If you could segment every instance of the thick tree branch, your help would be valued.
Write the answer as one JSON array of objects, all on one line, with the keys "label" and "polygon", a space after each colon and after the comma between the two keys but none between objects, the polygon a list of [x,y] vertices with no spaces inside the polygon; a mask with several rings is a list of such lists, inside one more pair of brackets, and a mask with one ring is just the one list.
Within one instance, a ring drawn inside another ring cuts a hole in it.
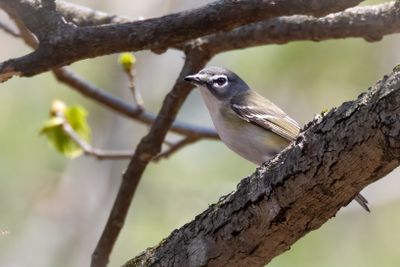
[{"label": "thick tree branch", "polygon": [[166,135],[174,120],[178,111],[189,93],[191,88],[190,84],[183,82],[183,78],[187,75],[195,72],[202,68],[209,59],[207,55],[203,55],[200,51],[194,51],[188,55],[182,70],[172,90],[165,98],[162,107],[149,132],[140,142],[136,148],[135,152],[123,176],[122,182],[107,222],[101,237],[92,256],[91,267],[102,267],[107,265],[111,251],[123,226],[130,205],[133,197],[142,175],[147,166],[153,158],[159,154]]},{"label": "thick tree branch", "polygon": [[149,49],[160,53],[170,47],[189,40],[220,31],[226,31],[238,26],[274,17],[285,15],[302,14],[320,16],[356,5],[363,0],[349,0],[345,1],[329,0],[324,1],[302,0],[284,0],[276,1],[254,0],[220,0],[199,8],[151,19],[117,24],[110,24],[98,26],[79,27],[66,21],[59,13],[38,1],[26,1],[2,0],[0,3],[8,9],[13,9],[40,41],[39,48],[30,54],[3,62],[0,66],[0,81],[4,81],[16,74],[22,76],[31,76],[51,69],[60,67],[82,59],[124,51],[135,51]]},{"label": "thick tree branch", "polygon": [[[396,33],[400,32],[399,11],[399,3],[393,0],[392,2],[369,6],[351,8],[343,12],[326,16],[322,18],[315,18],[307,16],[296,15],[288,17],[279,17],[235,28],[234,30],[215,34],[176,46],[181,49],[185,47],[191,47],[194,45],[201,46],[203,50],[209,51],[215,54],[220,52],[260,45],[271,44],[283,44],[291,41],[304,40],[320,41],[332,39],[355,37],[360,37],[370,41],[378,41],[385,35]],[[69,21],[73,21],[78,25],[97,25],[132,21],[127,18],[98,11],[63,1],[57,1],[58,9]]]},{"label": "thick tree branch", "polygon": [[157,246],[149,249],[124,265],[125,267],[150,266],[263,266],[276,256],[289,249],[292,244],[309,232],[318,228],[337,213],[340,208],[350,202],[360,190],[369,184],[383,177],[399,165],[400,151],[400,66],[390,76],[385,77],[366,93],[362,94],[356,101],[346,102],[339,107],[332,110],[322,118],[309,124],[303,131],[294,143],[275,158],[260,168],[252,175],[242,180],[235,191],[199,215],[191,222],[174,232]]},{"label": "thick tree branch", "polygon": [[201,38],[185,44],[185,46],[191,49],[194,45],[202,49],[211,53],[215,54],[231,50],[269,44],[281,44],[293,41],[305,40],[316,41],[354,37],[364,38],[368,41],[380,41],[384,35],[392,34],[400,32],[400,1],[394,1],[387,3],[371,6],[356,7],[320,18],[299,15],[275,18],[268,20],[239,27],[229,32],[224,32]]},{"label": "thick tree branch", "polygon": [[[182,44],[175,46],[180,49],[190,48],[194,46],[199,46],[204,50],[214,54],[226,51],[260,45],[271,44],[281,44],[293,41],[303,40],[320,41],[331,39],[358,37],[366,39],[368,41],[378,41],[385,35],[396,33],[400,32],[400,26],[399,15],[400,11],[399,2],[393,1],[392,2],[369,6],[351,8],[345,11],[319,18],[297,15],[286,17],[280,17],[262,21],[235,28],[234,30],[215,34]],[[127,22],[129,19],[71,4],[63,1],[59,1],[59,11],[70,20],[76,20],[77,25],[97,25],[111,23]]]}]

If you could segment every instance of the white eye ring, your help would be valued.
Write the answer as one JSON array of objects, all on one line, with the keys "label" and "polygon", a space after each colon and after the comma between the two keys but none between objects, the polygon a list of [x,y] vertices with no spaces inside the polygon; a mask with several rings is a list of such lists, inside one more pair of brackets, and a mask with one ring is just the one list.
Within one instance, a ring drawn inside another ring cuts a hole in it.
[{"label": "white eye ring", "polygon": [[224,76],[220,76],[218,77],[213,79],[213,84],[218,87],[223,87],[228,82],[226,77]]}]

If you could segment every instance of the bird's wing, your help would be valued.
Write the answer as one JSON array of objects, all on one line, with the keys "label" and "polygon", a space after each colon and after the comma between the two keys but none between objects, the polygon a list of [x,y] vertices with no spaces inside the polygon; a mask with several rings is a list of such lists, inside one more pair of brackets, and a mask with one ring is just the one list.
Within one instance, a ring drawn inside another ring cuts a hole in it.
[{"label": "bird's wing", "polygon": [[253,91],[248,91],[232,98],[230,104],[232,109],[240,118],[265,129],[273,132],[290,141],[294,140],[297,136],[299,134],[300,128],[296,121],[295,121],[274,104],[265,98]]}]

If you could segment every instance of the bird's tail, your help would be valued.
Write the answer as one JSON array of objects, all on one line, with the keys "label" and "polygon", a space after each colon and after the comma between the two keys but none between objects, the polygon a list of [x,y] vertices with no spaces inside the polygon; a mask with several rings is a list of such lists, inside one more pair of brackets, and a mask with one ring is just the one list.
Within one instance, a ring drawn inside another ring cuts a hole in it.
[{"label": "bird's tail", "polygon": [[353,199],[355,200],[360,204],[362,208],[368,212],[370,212],[370,210],[368,206],[368,202],[367,199],[360,194],[359,194]]}]

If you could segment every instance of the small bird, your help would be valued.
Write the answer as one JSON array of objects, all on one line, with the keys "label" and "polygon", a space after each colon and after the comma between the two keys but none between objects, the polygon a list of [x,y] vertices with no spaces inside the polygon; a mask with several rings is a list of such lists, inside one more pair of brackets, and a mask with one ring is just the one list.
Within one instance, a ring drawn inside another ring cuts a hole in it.
[{"label": "small bird", "polygon": [[[214,125],[223,143],[234,152],[257,165],[261,165],[263,162],[267,161],[284,149],[291,141],[295,140],[300,131],[299,124],[273,103],[256,92],[250,89],[249,87],[241,78],[231,71],[220,67],[206,67],[196,74],[186,76],[184,80],[190,82],[198,87],[211,116]],[[367,200],[359,193],[354,199],[368,212]]]}]

